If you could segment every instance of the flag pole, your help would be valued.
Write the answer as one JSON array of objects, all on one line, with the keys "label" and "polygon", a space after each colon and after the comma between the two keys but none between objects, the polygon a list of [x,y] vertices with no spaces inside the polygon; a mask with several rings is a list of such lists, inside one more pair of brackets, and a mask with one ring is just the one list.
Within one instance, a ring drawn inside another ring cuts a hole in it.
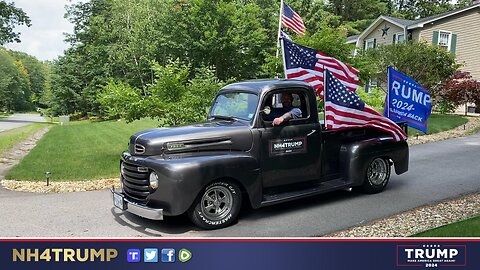
[{"label": "flag pole", "polygon": [[283,11],[283,0],[281,0],[280,7],[279,16],[279,20],[277,36],[277,46],[276,55],[276,59],[278,59],[280,46],[281,27],[281,26]]},{"label": "flag pole", "polygon": [[326,98],[327,92],[326,94],[327,89],[326,80],[326,74],[327,68],[324,68],[323,75],[323,80],[324,96],[323,100],[324,104],[324,125],[325,129],[327,129],[326,116]]},{"label": "flag pole", "polygon": [[283,67],[285,79],[287,79],[287,74],[286,63],[284,49],[284,41],[283,36],[280,40],[279,38],[281,44],[282,52],[282,57]]},{"label": "flag pole", "polygon": [[391,68],[387,67],[387,95],[386,98],[387,96],[386,104],[387,112],[387,116],[390,120],[390,113],[389,109],[390,103],[389,97],[390,91],[390,69]]}]

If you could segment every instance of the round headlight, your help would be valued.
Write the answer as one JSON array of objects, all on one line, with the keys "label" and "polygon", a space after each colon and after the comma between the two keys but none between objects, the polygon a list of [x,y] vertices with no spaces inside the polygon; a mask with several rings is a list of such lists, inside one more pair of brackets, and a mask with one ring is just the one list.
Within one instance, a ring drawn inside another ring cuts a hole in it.
[{"label": "round headlight", "polygon": [[157,189],[158,187],[158,176],[155,172],[151,172],[149,178],[150,183],[150,187],[153,189]]}]

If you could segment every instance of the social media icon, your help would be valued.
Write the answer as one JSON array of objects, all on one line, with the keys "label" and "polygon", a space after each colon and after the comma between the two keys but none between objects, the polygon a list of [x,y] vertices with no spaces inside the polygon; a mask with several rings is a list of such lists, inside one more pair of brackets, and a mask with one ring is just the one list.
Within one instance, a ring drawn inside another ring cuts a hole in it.
[{"label": "social media icon", "polygon": [[188,261],[192,258],[192,253],[188,250],[184,248],[182,248],[178,253],[178,258],[180,262],[184,263]]},{"label": "social media icon", "polygon": [[158,249],[156,248],[145,248],[144,251],[144,262],[149,263],[158,262]]},{"label": "social media icon", "polygon": [[128,249],[127,252],[127,261],[133,263],[140,262],[140,250],[138,249]]},{"label": "social media icon", "polygon": [[161,250],[161,260],[162,262],[171,263],[175,262],[175,250],[170,248],[166,248]]}]

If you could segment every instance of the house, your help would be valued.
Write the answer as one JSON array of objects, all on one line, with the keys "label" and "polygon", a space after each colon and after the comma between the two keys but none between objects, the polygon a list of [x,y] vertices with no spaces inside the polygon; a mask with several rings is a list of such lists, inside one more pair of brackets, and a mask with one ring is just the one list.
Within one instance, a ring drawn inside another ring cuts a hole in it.
[{"label": "house", "polygon": [[357,48],[368,49],[374,48],[380,45],[386,45],[403,42],[407,40],[419,41],[422,40],[442,47],[446,50],[455,54],[458,63],[464,64],[461,70],[470,72],[474,79],[480,80],[480,54],[477,46],[480,44],[480,1],[476,0],[470,6],[433,16],[414,20],[408,20],[396,18],[388,16],[380,16],[364,31],[359,36],[352,36],[348,38],[348,43],[355,43]]}]

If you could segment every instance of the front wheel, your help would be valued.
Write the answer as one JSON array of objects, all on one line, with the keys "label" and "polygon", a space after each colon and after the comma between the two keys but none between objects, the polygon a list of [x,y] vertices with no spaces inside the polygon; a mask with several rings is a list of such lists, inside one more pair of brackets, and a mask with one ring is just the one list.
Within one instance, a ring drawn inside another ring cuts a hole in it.
[{"label": "front wheel", "polygon": [[229,226],[237,219],[242,203],[242,196],[240,188],[236,184],[227,182],[215,182],[207,186],[189,211],[188,213],[190,220],[197,226],[206,229],[217,229]]},{"label": "front wheel", "polygon": [[388,160],[384,158],[374,158],[370,163],[366,171],[364,182],[362,187],[365,192],[372,194],[382,192],[388,182],[390,177],[390,165]]}]

